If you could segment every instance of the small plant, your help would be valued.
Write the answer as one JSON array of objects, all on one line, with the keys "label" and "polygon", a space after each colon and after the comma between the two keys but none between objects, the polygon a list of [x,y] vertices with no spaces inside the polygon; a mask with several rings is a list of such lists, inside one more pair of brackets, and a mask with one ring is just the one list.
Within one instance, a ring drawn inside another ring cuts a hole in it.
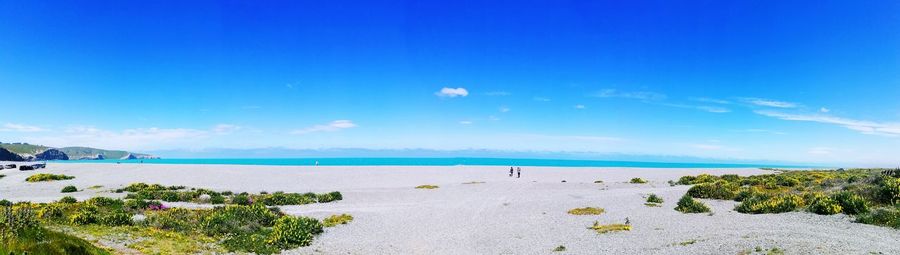
[{"label": "small plant", "polygon": [[57,202],[64,203],[76,203],[78,202],[77,199],[71,196],[66,196],[62,198]]},{"label": "small plant", "polygon": [[95,186],[91,186],[86,189],[94,190],[99,189],[105,187],[101,185],[93,185]]},{"label": "small plant", "polygon": [[415,189],[435,189],[439,188],[439,186],[433,185],[418,185],[420,186],[416,186]]},{"label": "small plant", "polygon": [[598,222],[600,221],[595,221],[593,225],[587,229],[591,229],[596,231],[597,233],[602,234],[610,232],[621,231],[629,231],[631,230],[631,226],[627,224],[617,224],[603,225]]},{"label": "small plant", "polygon": [[647,183],[647,181],[641,178],[632,178],[630,181],[630,183],[635,184],[642,184]]},{"label": "small plant", "polygon": [[854,215],[867,212],[869,211],[867,201],[860,196],[848,191],[842,191],[832,195],[832,199],[838,203],[843,209],[844,213],[850,215]]},{"label": "small plant", "polygon": [[732,200],[738,195],[739,189],[738,185],[724,180],[719,180],[721,181],[702,183],[698,184],[690,188],[687,193],[692,197],[697,198],[717,199],[728,200]]},{"label": "small plant", "polygon": [[343,214],[339,215],[332,215],[328,217],[323,220],[323,225],[326,227],[333,227],[339,225],[346,224],[353,220],[352,216],[348,214]]},{"label": "small plant", "polygon": [[813,198],[812,202],[807,209],[811,212],[822,215],[829,215],[841,213],[843,209],[839,203],[830,197],[820,195]]},{"label": "small plant", "polygon": [[0,206],[5,206],[7,207],[12,206],[13,203],[11,201],[4,199],[2,200],[0,200]]},{"label": "small plant", "polygon": [[650,207],[662,207],[662,205],[657,203],[644,203],[645,206]]},{"label": "small plant", "polygon": [[317,220],[313,218],[303,217],[285,216],[277,220],[272,229],[272,232],[267,242],[283,248],[291,248],[301,246],[306,246],[310,245],[314,236],[323,232],[323,225]]},{"label": "small plant", "polygon": [[606,211],[602,208],[589,207],[586,207],[582,208],[577,208],[569,210],[568,213],[574,215],[599,215],[605,212]]},{"label": "small plant", "polygon": [[677,206],[674,210],[684,213],[706,213],[711,211],[709,207],[708,207],[703,203],[694,199],[690,196],[686,194],[678,201]]},{"label": "small plant", "polygon": [[663,203],[664,201],[663,199],[655,194],[650,194],[647,199],[646,202],[649,203]]},{"label": "small plant", "polygon": [[566,247],[562,245],[561,245],[557,246],[557,247],[553,249],[553,252],[561,252],[566,251]]},{"label": "small plant", "polygon": [[691,240],[690,240],[678,243],[678,245],[683,246],[685,246],[693,244],[697,242],[698,241],[693,239]]},{"label": "small plant", "polygon": [[769,195],[762,194],[756,195],[746,199],[735,207],[735,210],[742,213],[758,214],[763,213],[781,213],[793,211],[805,205],[802,197],[792,194]]},{"label": "small plant", "polygon": [[67,193],[76,192],[78,191],[76,187],[70,185],[65,187],[60,191],[63,193]]},{"label": "small plant", "polygon": [[465,182],[461,184],[483,184],[486,182],[480,181],[471,181],[469,182]]},{"label": "small plant", "polygon": [[605,183],[601,180],[595,180],[593,183],[598,184],[600,184]]},{"label": "small plant", "polygon": [[881,208],[875,209],[867,213],[860,214],[856,216],[856,221],[860,223],[875,225],[891,227],[896,229],[900,229],[900,207],[896,207],[892,209],[888,208]]},{"label": "small plant", "polygon": [[49,181],[64,180],[68,180],[76,178],[72,176],[62,175],[53,174],[41,173],[42,174],[37,174],[30,176],[25,180],[28,182],[44,182]]}]

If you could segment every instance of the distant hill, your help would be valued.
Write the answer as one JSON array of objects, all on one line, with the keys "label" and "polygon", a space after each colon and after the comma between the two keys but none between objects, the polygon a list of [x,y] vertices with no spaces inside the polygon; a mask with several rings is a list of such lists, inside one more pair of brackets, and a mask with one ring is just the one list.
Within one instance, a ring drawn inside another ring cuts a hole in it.
[{"label": "distant hill", "polygon": [[85,147],[71,147],[55,148],[39,145],[34,145],[26,143],[0,143],[0,160],[13,161],[46,160],[85,160],[108,159],[140,159],[159,158],[153,155],[117,150],[108,150]]}]

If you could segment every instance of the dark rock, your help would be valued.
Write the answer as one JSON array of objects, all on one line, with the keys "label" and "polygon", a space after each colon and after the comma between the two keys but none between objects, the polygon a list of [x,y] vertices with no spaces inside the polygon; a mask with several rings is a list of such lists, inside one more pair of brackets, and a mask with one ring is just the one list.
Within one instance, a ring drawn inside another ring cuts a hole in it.
[{"label": "dark rock", "polygon": [[56,149],[48,149],[36,155],[35,156],[36,160],[69,160],[69,157],[64,153],[63,152]]},{"label": "dark rock", "polygon": [[19,155],[15,153],[13,153],[4,148],[0,148],[0,161],[25,161],[25,159]]}]

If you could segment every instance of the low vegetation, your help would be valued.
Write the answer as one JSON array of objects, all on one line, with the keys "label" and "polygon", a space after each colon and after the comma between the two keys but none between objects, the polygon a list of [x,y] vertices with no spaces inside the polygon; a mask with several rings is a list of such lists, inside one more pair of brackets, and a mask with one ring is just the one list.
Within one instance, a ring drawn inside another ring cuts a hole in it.
[{"label": "low vegetation", "polygon": [[633,184],[642,184],[647,183],[647,181],[641,178],[632,178],[629,182]]},{"label": "low vegetation", "polygon": [[60,191],[63,193],[67,193],[76,192],[78,191],[76,187],[70,185],[65,187]]},{"label": "low vegetation", "polygon": [[665,201],[660,197],[655,194],[650,194],[647,198],[646,202],[649,203],[658,203],[656,204],[662,203]]},{"label": "low vegetation", "polygon": [[561,252],[566,251],[566,247],[562,245],[561,245],[557,246],[557,247],[553,249],[553,252]]},{"label": "low vegetation", "polygon": [[134,183],[124,188],[115,190],[117,193],[128,192],[125,199],[152,200],[160,200],[168,202],[186,202],[220,204],[250,205],[256,203],[260,203],[267,206],[300,205],[315,203],[325,203],[342,200],[342,194],[339,192],[319,193],[288,193],[282,192],[251,194],[245,192],[236,194],[229,191],[219,192],[206,189],[187,188],[182,186],[165,186],[157,184]]},{"label": "low vegetation", "polygon": [[603,225],[598,222],[600,221],[595,221],[593,225],[592,226],[588,228],[593,230],[600,234],[609,233],[607,232],[624,231],[629,231],[631,230],[631,226],[627,224],[615,224]]},{"label": "low vegetation", "polygon": [[418,185],[420,186],[416,186],[415,189],[435,189],[439,188],[439,186],[433,185]]},{"label": "low vegetation", "polygon": [[346,214],[342,214],[338,215],[333,215],[323,219],[323,225],[326,227],[334,227],[334,226],[346,224],[352,221],[353,219],[352,215]]},{"label": "low vegetation", "polygon": [[12,206],[0,206],[0,254],[75,254],[98,255],[110,254],[108,251],[101,249],[82,239],[69,235],[50,230],[42,226],[37,215],[31,205],[27,204]]},{"label": "low vegetation", "polygon": [[582,208],[578,208],[572,209],[568,211],[568,214],[577,215],[599,215],[605,212],[606,211],[602,208],[590,207],[586,207]]},{"label": "low vegetation", "polygon": [[677,206],[674,210],[684,213],[706,213],[711,211],[710,208],[700,201],[696,200],[689,196],[685,195],[678,201]]},{"label": "low vegetation", "polygon": [[41,173],[42,174],[37,174],[30,176],[25,180],[28,182],[44,182],[49,181],[64,180],[68,180],[76,178],[72,176],[62,175],[53,174]]},{"label": "low vegetation", "polygon": [[470,181],[472,182],[467,182],[461,184],[483,184],[486,182],[480,181]]},{"label": "low vegetation", "polygon": [[[857,169],[845,170],[841,169],[836,171],[826,170],[804,171],[780,171],[779,173],[744,177],[735,175],[716,176],[712,175],[684,176],[675,183],[683,185],[695,185],[688,190],[686,197],[728,200],[741,202],[735,206],[735,210],[742,213],[755,214],[781,213],[796,211],[806,211],[817,214],[828,215],[843,213],[855,217],[857,222],[896,228],[900,228],[900,176],[896,176],[893,171],[886,171],[882,169]],[[682,208],[682,200],[686,206],[691,203],[683,197],[678,206]]]},{"label": "low vegetation", "polygon": [[[62,243],[82,243],[77,250],[65,250],[64,254],[108,254],[103,250],[92,246],[87,242],[69,235],[88,236],[94,239],[127,241],[123,245],[146,254],[188,254],[204,252],[273,254],[281,251],[311,244],[315,236],[323,232],[323,227],[345,224],[353,220],[351,215],[335,215],[326,219],[324,223],[314,218],[285,215],[276,207],[267,207],[271,204],[297,204],[334,201],[343,199],[338,192],[317,194],[309,193],[237,194],[179,187],[165,187],[158,185],[135,184],[120,190],[133,196],[125,200],[102,197],[96,197],[80,202],[71,197],[65,197],[58,202],[43,204],[21,203],[3,206],[4,214],[0,218],[4,233],[32,227],[41,231],[39,238],[26,236],[33,243],[42,243],[45,237],[57,235],[73,239]],[[202,196],[211,200],[218,195],[228,202],[212,209],[198,209],[168,208],[156,200],[173,195],[181,200],[194,201]],[[9,236],[18,238],[24,236],[5,234],[0,254],[19,254],[25,252],[29,254],[45,254],[39,251],[17,244],[23,242]],[[63,251],[54,247],[54,251]]]}]

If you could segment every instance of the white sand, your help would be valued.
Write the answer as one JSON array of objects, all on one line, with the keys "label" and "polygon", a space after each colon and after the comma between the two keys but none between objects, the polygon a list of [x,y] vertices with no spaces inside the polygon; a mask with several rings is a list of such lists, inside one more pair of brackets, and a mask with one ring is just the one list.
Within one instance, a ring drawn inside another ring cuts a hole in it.
[{"label": "white sand", "polygon": [[[743,251],[778,247],[790,254],[865,254],[869,253],[900,254],[900,230],[854,223],[845,215],[823,216],[802,212],[761,215],[740,214],[731,210],[736,202],[705,200],[715,214],[683,214],[673,210],[678,198],[686,192],[687,186],[670,187],[666,181],[700,173],[749,175],[767,173],[757,169],[723,169],[569,168],[525,167],[521,179],[508,177],[508,167],[298,167],[209,165],[59,164],[51,163],[48,168],[35,171],[1,170],[7,177],[0,179],[0,198],[15,201],[53,201],[67,194],[83,199],[98,195],[115,196],[123,195],[105,192],[134,182],[155,183],[235,191],[342,192],[345,200],[333,203],[281,207],[285,213],[322,218],[332,214],[349,213],[356,219],[350,224],[331,228],[317,238],[312,246],[285,252],[289,254],[719,254],[736,254]],[[631,220],[633,231],[601,234],[585,229],[596,220],[606,223],[623,223],[626,217]],[[74,180],[39,183],[27,183],[23,180],[33,173],[58,173],[76,176]],[[567,209],[587,206],[603,207],[608,212],[599,216],[575,216],[566,214]],[[666,199],[662,207],[646,207],[644,195],[654,193]],[[65,185],[74,185],[81,189],[95,185],[104,185],[103,189],[64,194],[59,192]],[[649,184],[625,184],[632,176],[650,180]],[[436,190],[417,190],[412,187],[424,184],[440,185]],[[568,251],[561,253],[550,252],[558,245],[564,245]],[[486,182],[482,184],[461,184],[470,181]],[[594,180],[603,180],[605,184],[593,184]],[[678,244],[692,240],[696,243],[685,245]]]}]

